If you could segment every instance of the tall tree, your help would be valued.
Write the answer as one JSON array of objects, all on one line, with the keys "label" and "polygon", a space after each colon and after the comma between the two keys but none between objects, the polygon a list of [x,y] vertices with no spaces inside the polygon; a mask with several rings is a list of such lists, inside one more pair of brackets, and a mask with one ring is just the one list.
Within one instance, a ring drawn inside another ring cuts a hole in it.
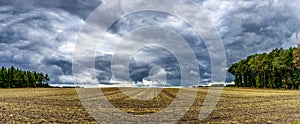
[{"label": "tall tree", "polygon": [[290,89],[300,89],[300,46],[297,48],[290,48],[285,50],[281,48],[280,49],[276,48],[272,52],[268,53],[256,54],[249,56],[247,58],[240,61],[234,64],[230,67],[228,71],[235,76],[235,82],[236,86],[251,87],[275,88],[280,88],[284,87]]},{"label": "tall tree", "polygon": [[2,67],[0,70],[0,87],[5,88],[10,88],[29,87],[49,87],[48,83],[46,83],[50,80],[47,74],[46,75],[45,77],[43,73],[38,73],[34,71],[23,71],[13,66],[12,66],[9,68]]}]

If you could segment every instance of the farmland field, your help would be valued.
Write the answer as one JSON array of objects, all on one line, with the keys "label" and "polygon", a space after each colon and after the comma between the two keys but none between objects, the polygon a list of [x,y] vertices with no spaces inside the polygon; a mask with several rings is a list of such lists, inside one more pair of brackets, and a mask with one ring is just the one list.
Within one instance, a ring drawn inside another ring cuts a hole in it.
[{"label": "farmland field", "polygon": [[[222,123],[285,123],[294,122],[300,119],[300,91],[290,90],[251,89],[235,88],[225,88],[219,102],[214,110],[206,119],[201,121],[197,119],[200,108],[204,100],[208,90],[207,88],[198,88],[198,94],[192,106],[188,111],[178,122],[179,123],[191,122],[194,123],[205,123],[209,122]],[[88,113],[82,105],[76,93],[76,89],[52,88],[38,88],[36,89],[27,88],[23,89],[0,89],[0,123],[72,123],[97,123]],[[103,91],[107,100],[118,109],[130,114],[139,115],[143,115],[158,112],[172,103],[179,89],[170,88],[168,89],[161,89],[161,93],[156,97],[146,100],[137,100],[127,96],[121,92],[116,88],[107,88],[103,89],[97,89]],[[195,87],[190,89],[183,89],[186,90],[197,90]],[[139,93],[133,93],[136,95],[142,95]],[[128,92],[132,89],[128,88]],[[144,89],[140,89],[141,93]]]}]

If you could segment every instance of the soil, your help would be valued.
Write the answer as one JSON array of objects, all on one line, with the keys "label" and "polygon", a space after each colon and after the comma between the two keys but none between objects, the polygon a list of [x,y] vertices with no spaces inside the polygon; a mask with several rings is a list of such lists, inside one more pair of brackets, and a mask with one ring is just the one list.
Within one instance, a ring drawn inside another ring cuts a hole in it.
[{"label": "soil", "polygon": [[[198,93],[193,104],[185,115],[181,117],[177,123],[290,123],[300,121],[300,91],[292,90],[251,89],[245,88],[225,88],[217,105],[209,116],[203,120],[199,120],[198,117],[200,111],[208,90],[207,88],[187,88],[186,90],[196,90]],[[98,123],[86,110],[81,103],[78,97],[75,89],[59,88],[25,88],[21,89],[0,89],[0,123]],[[132,92],[132,96],[126,95],[117,88],[106,88],[100,89],[104,94],[106,99],[116,108],[124,112],[135,115],[144,115],[156,113],[161,111],[172,103],[177,96],[179,90],[175,88],[161,89],[154,89],[160,91],[157,96],[144,100],[135,99],[133,96],[141,96],[145,95],[145,89],[138,89],[128,88],[127,91]],[[189,97],[187,93],[186,97]]]}]

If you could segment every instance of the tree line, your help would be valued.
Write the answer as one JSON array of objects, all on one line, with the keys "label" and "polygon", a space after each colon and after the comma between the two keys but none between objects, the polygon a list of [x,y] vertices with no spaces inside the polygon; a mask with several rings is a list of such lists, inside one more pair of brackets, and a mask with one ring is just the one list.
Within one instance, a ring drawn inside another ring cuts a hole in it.
[{"label": "tree line", "polygon": [[20,88],[33,87],[31,88],[40,87],[50,87],[48,83],[46,83],[50,80],[47,74],[39,73],[35,71],[24,71],[14,67],[14,66],[9,67],[11,68],[6,68],[2,66],[1,70],[0,71],[0,87],[3,88]]},{"label": "tree line", "polygon": [[247,58],[240,61],[232,65],[228,70],[235,77],[234,81],[236,86],[240,87],[267,88],[275,88],[296,89],[300,89],[300,48],[299,44],[297,48],[291,48],[287,49],[279,48],[273,49],[273,51],[269,53],[255,54],[247,57]]}]

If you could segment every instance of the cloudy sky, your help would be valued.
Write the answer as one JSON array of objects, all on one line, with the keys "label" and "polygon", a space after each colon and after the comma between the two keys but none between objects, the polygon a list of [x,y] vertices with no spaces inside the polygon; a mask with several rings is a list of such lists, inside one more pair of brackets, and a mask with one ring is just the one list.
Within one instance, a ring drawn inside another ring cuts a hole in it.
[{"label": "cloudy sky", "polygon": [[[72,57],[77,40],[80,30],[91,13],[99,6],[108,1],[94,0],[53,0],[49,1],[41,0],[0,0],[0,65],[8,67],[13,65],[19,68],[30,70],[35,70],[50,74],[51,84],[69,84],[73,83],[72,72]],[[111,66],[113,57],[117,55],[113,51],[113,46],[119,43],[126,37],[127,39],[124,47],[126,50],[134,48],[137,41],[145,39],[144,35],[139,34],[135,40],[130,34],[134,31],[146,26],[154,26],[173,31],[180,35],[183,39],[187,41],[197,58],[198,72],[190,71],[189,74],[199,73],[200,77],[200,83],[204,84],[211,82],[211,59],[206,44],[191,26],[176,16],[166,13],[155,11],[141,11],[124,16],[113,24],[107,31],[103,38],[103,43],[98,46],[94,56],[95,60],[95,67],[91,69],[83,69],[82,73],[86,75],[91,75],[90,72],[96,72],[96,75],[89,79],[83,78],[82,82],[90,82],[99,84],[103,86],[123,85],[124,86],[132,85],[141,86],[160,86],[164,85],[171,86],[176,86],[180,85],[181,73],[182,67],[179,66],[179,58],[167,49],[153,45],[148,45],[141,48],[132,55],[128,64]],[[284,48],[294,47],[298,42],[300,27],[300,2],[296,0],[259,0],[243,1],[211,0],[193,0],[205,13],[217,30],[224,45],[226,56],[226,65],[227,67],[236,62],[251,54],[259,52],[268,52],[275,48],[283,47]],[[123,66],[129,66],[127,71],[130,78],[130,82],[124,75],[112,75],[112,69],[117,68],[123,69]],[[159,31],[150,33],[146,36],[153,37],[160,36]],[[231,81],[233,76],[227,75],[226,81]],[[178,47],[182,54],[188,52]],[[131,4],[128,2],[123,2],[123,4]],[[115,57],[122,60],[122,57]],[[155,40],[159,43],[159,38]]]}]

